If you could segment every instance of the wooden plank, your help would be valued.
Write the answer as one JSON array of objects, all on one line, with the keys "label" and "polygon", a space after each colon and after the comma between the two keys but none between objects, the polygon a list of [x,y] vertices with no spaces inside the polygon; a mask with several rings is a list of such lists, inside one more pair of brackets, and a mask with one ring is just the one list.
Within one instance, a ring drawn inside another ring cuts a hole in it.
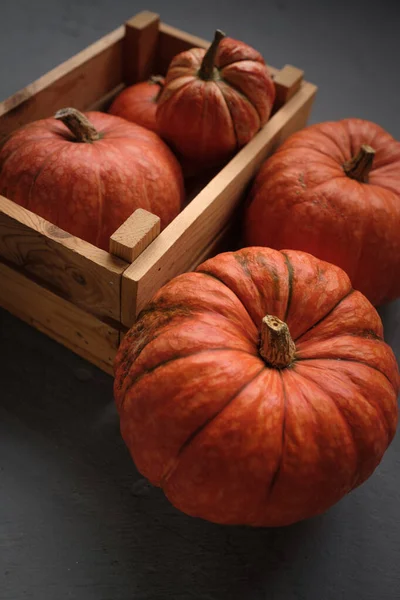
[{"label": "wooden plank", "polygon": [[132,263],[151,242],[159,235],[161,227],[161,222],[159,217],[143,209],[137,209],[113,234],[110,239],[110,253],[122,259],[127,262]]},{"label": "wooden plank", "polygon": [[0,195],[0,257],[6,262],[15,266],[20,271],[55,293],[102,319],[120,321],[120,296],[121,276],[126,267],[127,263],[88,243],[71,235]]},{"label": "wooden plank", "polygon": [[274,79],[276,95],[274,106],[274,111],[278,110],[282,106],[294,96],[300,88],[304,75],[304,71],[297,68],[291,65],[285,65],[282,69],[275,74]]},{"label": "wooden plank", "polygon": [[126,29],[122,26],[99,40],[1,103],[0,104],[0,139],[19,127],[29,122],[42,118],[52,116],[57,110],[66,106],[72,106],[80,110],[85,110],[95,102],[122,82],[122,42]]},{"label": "wooden plank", "polygon": [[[317,90],[317,86],[308,82],[302,82],[300,89],[276,114],[280,116],[281,112],[286,121],[284,125],[276,136],[273,144],[271,150],[269,150],[265,158],[271,154],[293,133],[305,127],[307,123],[310,114]],[[295,105],[298,105],[298,110],[292,110]],[[291,114],[290,118],[286,118],[288,114]]]},{"label": "wooden plank", "polygon": [[102,111],[107,112],[112,102],[116,97],[119,94],[123,91],[126,87],[124,83],[120,83],[114,88],[109,92],[105,94],[98,99],[87,108],[88,111]]},{"label": "wooden plank", "polygon": [[303,81],[299,90],[267,123],[263,128],[211,181],[137,259],[123,274],[122,291],[122,322],[127,326],[131,325],[140,311],[151,298],[157,289],[173,277],[191,267],[198,253],[198,248],[207,248],[210,243],[227,224],[239,203],[248,184],[266,158],[293,132],[306,124],[317,89],[314,85]]},{"label": "wooden plank", "polygon": [[273,78],[275,78],[277,73],[279,73],[279,69],[270,65],[267,65],[267,68],[270,74]]},{"label": "wooden plank", "polygon": [[236,227],[234,227],[229,223],[206,248],[201,249],[190,266],[186,271],[193,271],[202,263],[209,258],[222,252],[231,251],[236,249],[236,241],[234,238],[234,231],[236,234]]},{"label": "wooden plank", "polygon": [[0,276],[2,284],[0,288],[0,304],[8,311],[42,332],[108,373],[112,374],[112,365],[119,342],[119,331],[107,325],[68,302],[51,293],[6,265],[0,263]]},{"label": "wooden plank", "polygon": [[156,57],[160,20],[158,14],[147,11],[142,11],[126,23],[123,56],[123,72],[124,82],[129,85],[145,80],[153,74],[155,57]]}]

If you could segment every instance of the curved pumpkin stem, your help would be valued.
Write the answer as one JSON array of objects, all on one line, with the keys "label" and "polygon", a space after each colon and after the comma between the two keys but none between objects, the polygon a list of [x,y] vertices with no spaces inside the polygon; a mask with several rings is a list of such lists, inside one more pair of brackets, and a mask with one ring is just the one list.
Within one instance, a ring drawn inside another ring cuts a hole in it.
[{"label": "curved pumpkin stem", "polygon": [[275,316],[267,315],[263,319],[261,329],[260,354],[265,361],[272,367],[280,369],[287,367],[294,361],[296,349],[295,345],[289,331],[287,324]]},{"label": "curved pumpkin stem", "polygon": [[344,163],[343,168],[347,176],[360,182],[367,183],[369,172],[371,171],[375,154],[375,150],[369,145],[363,144],[360,148],[359,152],[352,158],[348,161]]},{"label": "curved pumpkin stem", "polygon": [[148,80],[148,82],[159,86],[159,89],[156,96],[155,95],[154,101],[157,102],[164,88],[165,84],[165,79],[163,76],[157,75],[151,75]]},{"label": "curved pumpkin stem", "polygon": [[149,83],[160,85],[162,88],[164,85],[165,78],[163,76],[159,75],[151,75],[148,80]]},{"label": "curved pumpkin stem", "polygon": [[79,143],[91,143],[100,139],[101,135],[90,122],[85,115],[76,109],[72,108],[65,108],[57,111],[54,118],[63,122],[74,136]]},{"label": "curved pumpkin stem", "polygon": [[215,60],[219,45],[223,38],[227,36],[220,30],[218,28],[215,33],[213,41],[206,52],[203,58],[201,66],[198,73],[199,77],[204,80],[211,80],[213,77]]}]

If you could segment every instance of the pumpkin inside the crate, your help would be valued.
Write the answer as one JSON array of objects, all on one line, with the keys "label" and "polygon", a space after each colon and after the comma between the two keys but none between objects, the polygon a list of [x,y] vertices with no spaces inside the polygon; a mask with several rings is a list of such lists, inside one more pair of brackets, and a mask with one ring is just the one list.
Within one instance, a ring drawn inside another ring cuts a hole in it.
[{"label": "pumpkin inside the crate", "polygon": [[400,297],[400,143],[381,127],[373,122],[355,118],[315,124],[291,135],[262,166],[250,191],[245,222],[244,245],[266,246],[281,249],[288,247],[308,252],[343,268],[349,276],[354,287],[364,293],[375,306]]},{"label": "pumpkin inside the crate", "polygon": [[255,247],[218,255],[199,266],[195,272],[180,275],[160,289],[124,338],[116,356],[114,393],[123,437],[140,472],[156,486],[160,486],[173,504],[185,513],[222,524],[242,524],[254,526],[282,526],[322,513],[369,477],[380,462],[396,431],[399,374],[394,353],[384,341],[380,315],[361,293],[352,289],[348,276],[339,268],[300,251],[280,251]]},{"label": "pumpkin inside the crate", "polygon": [[0,150],[0,193],[71,234],[81,238],[103,249],[108,249],[110,236],[138,207],[160,216],[162,229],[178,214],[183,204],[184,196],[183,178],[180,165],[168,146],[153,132],[116,116],[98,112],[81,113],[73,108],[59,110],[54,117],[33,122],[17,130],[8,137]]},{"label": "pumpkin inside the crate", "polygon": [[126,88],[116,96],[108,111],[109,113],[126,119],[153,131],[157,132],[156,115],[157,101],[162,91],[164,83],[164,77],[160,76],[152,76],[146,81],[137,83]]},{"label": "pumpkin inside the crate", "polygon": [[202,48],[194,48],[180,53],[173,58],[168,68],[164,87],[158,101],[156,114],[158,130],[160,134],[173,148],[187,169],[198,170],[222,164],[249,141],[267,121],[271,113],[275,97],[275,86],[262,56],[259,52],[242,42],[225,36],[221,31],[217,29],[213,42],[207,51]]}]

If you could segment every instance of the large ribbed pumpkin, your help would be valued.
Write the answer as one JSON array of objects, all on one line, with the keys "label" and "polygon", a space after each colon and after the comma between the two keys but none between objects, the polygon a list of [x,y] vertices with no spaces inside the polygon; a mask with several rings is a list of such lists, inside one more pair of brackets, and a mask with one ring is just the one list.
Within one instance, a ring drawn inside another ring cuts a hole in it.
[{"label": "large ribbed pumpkin", "polygon": [[282,526],[321,513],[367,479],[378,465],[396,430],[399,372],[393,352],[383,340],[382,323],[375,309],[361,293],[353,290],[346,274],[339,268],[303,252],[250,248],[233,253],[223,253],[203,263],[195,272],[180,275],[160,289],[121,344],[115,363],[115,398],[120,417],[122,435],[141,474],[163,490],[172,503],[187,514],[223,524],[245,524],[255,526]]},{"label": "large ribbed pumpkin", "polygon": [[68,232],[107,250],[110,236],[137,208],[142,208],[160,216],[162,229],[180,212],[184,196],[182,172],[178,162],[164,142],[154,133],[118,117],[98,112],[90,112],[85,115],[73,109],[61,109],[54,118],[43,119],[29,124],[10,135],[0,150],[0,193]]},{"label": "large ribbed pumpkin", "polygon": [[263,165],[250,192],[245,228],[244,245],[258,245],[281,249],[288,247],[308,252],[343,268],[351,279],[353,286],[363,292],[375,306],[400,296],[400,143],[378,125],[368,121],[352,118],[334,122],[327,122],[310,126],[292,135]]},{"label": "large ribbed pumpkin", "polygon": [[249,141],[267,121],[271,113],[275,97],[275,86],[264,60],[260,53],[243,42],[226,37],[217,29],[214,40],[207,51],[202,48],[193,48],[174,57],[169,66],[163,90],[158,100],[156,116],[159,133],[174,149],[184,164],[194,165],[198,170],[222,164]]}]

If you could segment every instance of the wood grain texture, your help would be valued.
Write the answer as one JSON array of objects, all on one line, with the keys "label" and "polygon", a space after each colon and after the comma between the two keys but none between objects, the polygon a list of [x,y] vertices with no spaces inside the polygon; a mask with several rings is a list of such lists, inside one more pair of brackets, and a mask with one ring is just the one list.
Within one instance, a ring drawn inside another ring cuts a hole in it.
[{"label": "wood grain texture", "polygon": [[[122,323],[130,327],[137,315],[151,298],[157,289],[178,274],[185,271],[195,263],[200,248],[206,249],[211,242],[228,223],[237,207],[248,184],[266,158],[293,132],[306,124],[317,89],[313,84],[303,82],[299,90],[267,123],[262,129],[209,183],[123,274],[122,290],[130,285],[130,305],[122,307]],[[131,280],[128,285],[126,279]]]},{"label": "wood grain texture", "polygon": [[159,217],[143,209],[137,209],[114,233],[110,239],[110,253],[120,258],[131,264],[155,238],[160,234],[161,222]]},{"label": "wood grain texture", "polygon": [[18,272],[4,264],[0,263],[0,277],[2,284],[0,288],[0,304],[8,311],[62,344],[74,352],[108,373],[112,374],[112,363],[119,344],[119,331],[109,326],[37,284]]},{"label": "wood grain texture", "polygon": [[101,319],[112,321],[120,321],[120,294],[121,276],[128,264],[119,259],[81,239],[74,237],[33,213],[0,195],[0,256],[3,261],[14,266],[41,285]]},{"label": "wood grain texture", "polygon": [[125,28],[125,36],[123,50],[123,75],[126,85],[130,85],[148,78],[154,73],[154,64],[157,51],[157,47],[159,32],[159,26],[160,20],[158,14],[147,11],[142,11],[126,23]]},{"label": "wood grain texture", "polygon": [[200,250],[187,271],[193,271],[204,261],[222,252],[237,250],[237,228],[236,215],[232,223],[228,223],[226,227],[222,229],[211,243],[207,247]]},{"label": "wood grain texture", "polygon": [[80,110],[86,110],[102,97],[122,82],[122,42],[125,31],[124,27],[120,27],[88,47],[4,101],[0,103],[0,140],[17,128],[31,121],[52,116],[57,110],[66,106],[72,106]]}]

